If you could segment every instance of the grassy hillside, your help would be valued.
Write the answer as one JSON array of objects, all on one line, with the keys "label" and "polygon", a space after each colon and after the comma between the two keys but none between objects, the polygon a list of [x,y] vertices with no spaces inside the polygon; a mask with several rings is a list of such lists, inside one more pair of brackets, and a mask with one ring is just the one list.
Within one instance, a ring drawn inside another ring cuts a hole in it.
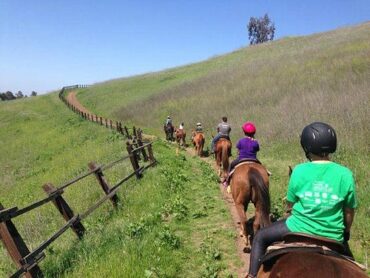
[{"label": "grassy hillside", "polygon": [[305,159],[299,145],[299,134],[305,125],[314,121],[324,121],[333,125],[337,131],[339,139],[339,149],[332,159],[351,168],[355,174],[360,205],[353,228],[352,244],[357,258],[363,261],[365,257],[365,249],[369,248],[370,228],[369,215],[370,195],[369,172],[370,150],[369,146],[370,128],[369,122],[370,114],[370,22],[359,25],[305,37],[286,38],[270,43],[244,48],[229,54],[213,58],[204,62],[159,72],[105,82],[80,91],[78,98],[93,111],[142,126],[150,133],[161,135],[163,122],[168,114],[172,115],[175,122],[185,121],[185,127],[193,128],[196,122],[202,121],[207,130],[208,139],[222,115],[227,115],[233,127],[233,138],[234,144],[241,135],[240,125],[247,120],[253,120],[257,126],[257,137],[261,144],[260,158],[273,173],[271,191],[275,209],[281,212],[282,200],[286,190],[288,165],[294,165],[301,162]]},{"label": "grassy hillside", "polygon": [[[109,277],[199,277],[203,275],[208,277],[217,273],[222,277],[232,274],[240,267],[235,248],[235,232],[228,213],[227,207],[221,199],[215,175],[208,165],[198,160],[181,154],[177,157],[173,149],[158,141],[154,146],[154,152],[160,164],[144,173],[144,178],[138,181],[133,179],[123,185],[118,195],[121,201],[121,207],[115,212],[109,202],[105,204],[82,223],[88,231],[83,241],[78,241],[70,230],[46,250],[46,259],[40,264],[47,277],[100,277],[105,275]],[[0,103],[0,168],[0,202],[6,207],[17,206],[21,208],[46,196],[41,187],[44,183],[51,182],[57,186],[87,170],[87,163],[92,160],[103,164],[114,160],[126,153],[123,141],[119,135],[95,124],[83,120],[66,108],[55,94],[3,103]],[[48,205],[16,218],[14,222],[31,250],[36,247],[65,223],[52,204]],[[76,213],[83,211],[104,194],[93,176],[68,188],[63,195]],[[132,170],[128,163],[121,164],[104,173],[109,183],[113,184]],[[15,271],[15,267],[0,243],[0,277],[7,277]]]}]

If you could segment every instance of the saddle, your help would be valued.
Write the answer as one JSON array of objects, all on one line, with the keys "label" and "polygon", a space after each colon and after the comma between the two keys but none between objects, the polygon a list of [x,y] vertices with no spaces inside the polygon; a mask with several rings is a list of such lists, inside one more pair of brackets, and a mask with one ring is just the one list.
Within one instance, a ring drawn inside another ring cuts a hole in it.
[{"label": "saddle", "polygon": [[230,181],[231,178],[237,167],[241,166],[241,165],[253,163],[257,163],[262,165],[262,164],[258,159],[254,159],[246,158],[247,159],[243,159],[239,161],[238,162],[235,166],[229,173],[228,177],[228,181]]},{"label": "saddle", "polygon": [[220,135],[219,139],[216,141],[222,140],[220,139],[224,139],[230,141],[231,141],[229,136],[227,135]]},{"label": "saddle", "polygon": [[336,241],[328,239],[323,237],[317,236],[301,233],[289,233],[282,239],[285,241],[275,243],[267,248],[267,252],[261,259],[261,263],[267,266],[273,265],[279,257],[285,254],[293,252],[308,253],[316,253],[328,256],[333,256],[350,262],[356,265],[363,270],[367,270],[364,266],[355,261],[351,256],[347,256],[348,252],[344,245]]}]

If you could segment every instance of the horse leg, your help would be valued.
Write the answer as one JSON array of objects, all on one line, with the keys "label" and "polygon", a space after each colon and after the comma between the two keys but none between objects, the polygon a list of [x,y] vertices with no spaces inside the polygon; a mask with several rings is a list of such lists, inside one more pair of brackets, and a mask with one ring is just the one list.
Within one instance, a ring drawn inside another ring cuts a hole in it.
[{"label": "horse leg", "polygon": [[247,230],[247,218],[245,212],[245,208],[242,202],[238,202],[238,199],[235,203],[235,205],[240,221],[241,234],[240,235],[242,236],[245,243],[245,247],[243,251],[247,253],[248,253],[252,250],[251,249],[249,242]]}]

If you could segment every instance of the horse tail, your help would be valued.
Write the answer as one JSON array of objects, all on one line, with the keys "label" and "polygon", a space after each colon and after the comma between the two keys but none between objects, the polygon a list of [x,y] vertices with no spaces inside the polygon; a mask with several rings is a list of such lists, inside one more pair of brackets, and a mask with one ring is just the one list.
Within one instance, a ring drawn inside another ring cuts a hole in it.
[{"label": "horse tail", "polygon": [[228,145],[226,144],[222,144],[222,155],[221,160],[222,158],[222,163],[224,171],[228,171],[229,165],[229,154]]},{"label": "horse tail", "polygon": [[251,167],[248,173],[249,175],[249,182],[251,186],[254,186],[254,188],[257,194],[258,201],[260,202],[261,214],[261,222],[260,224],[261,228],[268,226],[271,222],[270,221],[269,213],[270,215],[270,201],[269,188],[267,184],[266,185],[263,178],[257,169]]}]

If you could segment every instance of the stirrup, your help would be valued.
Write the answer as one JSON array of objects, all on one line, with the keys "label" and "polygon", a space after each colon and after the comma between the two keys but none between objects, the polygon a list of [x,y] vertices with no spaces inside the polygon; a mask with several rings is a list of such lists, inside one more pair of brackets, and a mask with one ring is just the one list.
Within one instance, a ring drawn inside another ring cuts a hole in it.
[{"label": "stirrup", "polygon": [[256,278],[256,276],[254,276],[248,273],[246,277],[247,278]]}]

